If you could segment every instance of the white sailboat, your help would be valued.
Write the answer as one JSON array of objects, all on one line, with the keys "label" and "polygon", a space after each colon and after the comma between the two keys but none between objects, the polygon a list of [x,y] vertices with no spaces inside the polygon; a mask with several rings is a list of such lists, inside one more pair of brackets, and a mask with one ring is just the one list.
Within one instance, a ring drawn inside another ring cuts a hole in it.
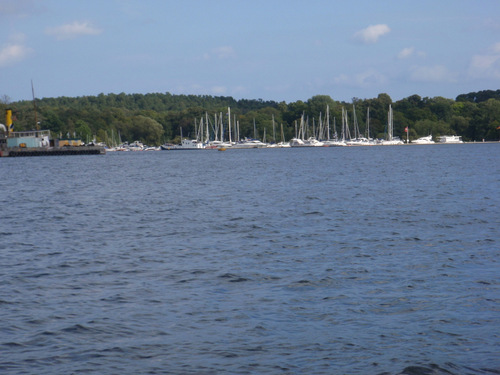
[{"label": "white sailboat", "polygon": [[342,141],[338,139],[335,122],[335,117],[334,120],[334,126],[333,124],[334,130],[334,135],[332,140],[330,137],[330,133],[329,112],[329,107],[327,104],[326,117],[326,130],[327,138],[324,142],[323,140],[324,145],[329,147],[342,146],[346,146],[345,142],[342,142]]},{"label": "white sailboat", "polygon": [[388,118],[387,132],[386,139],[380,142],[381,145],[402,145],[404,144],[399,137],[395,137],[393,134],[393,114],[392,107],[393,106],[389,105]]}]

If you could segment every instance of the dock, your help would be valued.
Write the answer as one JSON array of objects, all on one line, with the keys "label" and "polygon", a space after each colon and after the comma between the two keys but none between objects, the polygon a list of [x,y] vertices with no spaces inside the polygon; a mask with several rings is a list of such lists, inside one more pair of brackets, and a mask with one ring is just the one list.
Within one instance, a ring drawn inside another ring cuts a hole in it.
[{"label": "dock", "polygon": [[105,154],[105,150],[103,147],[93,146],[66,146],[62,147],[32,147],[28,148],[16,147],[1,149],[0,154],[1,157],[22,157],[45,156],[53,156],[76,155],[101,155]]}]

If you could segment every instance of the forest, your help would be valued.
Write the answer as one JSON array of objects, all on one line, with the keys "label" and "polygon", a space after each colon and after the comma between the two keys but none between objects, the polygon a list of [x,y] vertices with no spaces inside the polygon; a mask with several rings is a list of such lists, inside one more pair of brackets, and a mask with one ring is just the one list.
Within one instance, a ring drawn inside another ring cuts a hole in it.
[{"label": "forest", "polygon": [[85,142],[95,141],[111,143],[140,141],[148,145],[155,146],[168,142],[179,142],[181,136],[195,138],[197,126],[203,121],[213,127],[213,122],[222,121],[227,127],[229,106],[232,122],[238,122],[240,138],[264,138],[268,142],[280,142],[283,133],[286,142],[296,135],[297,122],[304,117],[311,128],[328,117],[331,137],[335,132],[340,133],[342,110],[346,111],[350,127],[356,122],[362,134],[369,130],[371,137],[383,138],[387,127],[387,117],[389,105],[393,108],[394,135],[406,139],[405,127],[410,140],[431,134],[435,137],[442,135],[459,135],[466,141],[498,141],[500,137],[500,90],[486,90],[478,92],[459,95],[455,100],[439,97],[428,98],[415,95],[393,102],[388,94],[383,93],[372,99],[353,98],[350,103],[335,100],[327,95],[316,95],[306,101],[282,102],[246,99],[237,100],[231,97],[200,95],[175,95],[168,93],[132,94],[100,94],[96,96],[45,98],[28,101],[11,102],[5,94],[0,101],[0,110],[13,109],[14,131],[31,130],[37,128],[50,130],[55,138],[78,138]]}]

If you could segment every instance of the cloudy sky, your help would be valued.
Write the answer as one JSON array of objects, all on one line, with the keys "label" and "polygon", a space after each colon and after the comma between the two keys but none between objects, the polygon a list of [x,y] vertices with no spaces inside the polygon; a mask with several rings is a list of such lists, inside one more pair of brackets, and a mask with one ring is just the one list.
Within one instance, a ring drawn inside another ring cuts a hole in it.
[{"label": "cloudy sky", "polygon": [[291,102],[308,99],[317,94],[331,95],[332,99],[350,101],[353,97],[370,98],[386,92],[395,101],[415,94],[425,97],[441,96],[453,99],[459,94],[488,89],[500,90],[500,0],[390,0],[384,1],[362,0],[342,1],[328,0],[5,0],[0,0],[0,97],[8,97],[13,101],[31,98],[31,79],[38,97],[81,96],[114,93],[162,93],[226,96]]}]

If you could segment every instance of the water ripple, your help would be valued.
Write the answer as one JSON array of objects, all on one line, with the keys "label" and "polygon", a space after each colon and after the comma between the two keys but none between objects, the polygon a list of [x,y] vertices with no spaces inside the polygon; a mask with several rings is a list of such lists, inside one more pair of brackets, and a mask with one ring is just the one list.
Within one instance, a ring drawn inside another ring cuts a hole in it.
[{"label": "water ripple", "polygon": [[323,148],[316,150],[244,150],[228,153],[117,153],[99,157],[5,158],[0,165],[2,197],[2,223],[8,223],[0,232],[0,304],[2,315],[0,322],[0,373],[5,374],[49,373],[190,374],[500,374],[499,320],[498,233],[498,145],[459,145],[447,147],[349,148]]}]

